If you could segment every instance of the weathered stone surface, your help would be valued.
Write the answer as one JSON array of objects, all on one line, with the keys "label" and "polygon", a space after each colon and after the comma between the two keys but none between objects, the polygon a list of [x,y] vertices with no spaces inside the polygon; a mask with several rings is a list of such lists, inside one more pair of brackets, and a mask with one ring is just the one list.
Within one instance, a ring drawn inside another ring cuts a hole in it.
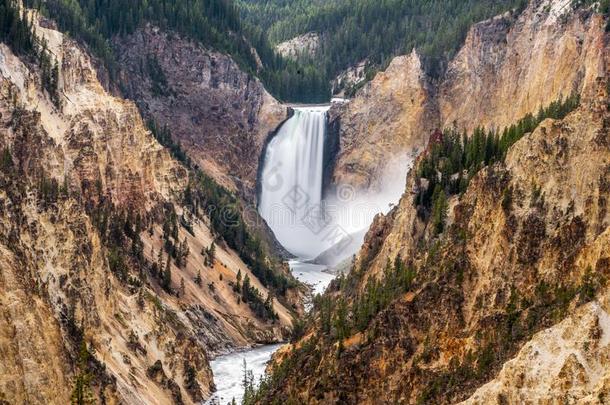
[{"label": "weathered stone surface", "polygon": [[125,94],[136,102],[145,115],[153,118],[163,125],[167,125],[174,136],[201,167],[227,187],[242,192],[253,203],[258,163],[266,138],[287,116],[287,109],[275,100],[264,88],[258,79],[242,71],[229,56],[206,49],[192,41],[184,39],[176,34],[164,32],[154,27],[148,26],[127,37],[117,39],[115,44],[122,68],[123,88]]}]

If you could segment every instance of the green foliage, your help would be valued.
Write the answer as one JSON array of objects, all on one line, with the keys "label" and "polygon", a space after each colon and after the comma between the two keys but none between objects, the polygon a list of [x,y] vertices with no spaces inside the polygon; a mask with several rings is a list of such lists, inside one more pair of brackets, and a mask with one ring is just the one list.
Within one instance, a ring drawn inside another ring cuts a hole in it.
[{"label": "green foliage", "polygon": [[259,290],[251,285],[249,275],[245,276],[241,290],[241,300],[245,303],[247,303],[254,313],[261,319],[274,321],[280,319],[273,307],[273,299],[271,295],[268,295],[266,300],[264,300]]},{"label": "green foliage", "polygon": [[292,329],[290,339],[290,343],[294,343],[298,341],[304,336],[306,329],[306,324],[304,319],[298,317],[294,317],[292,321]]},{"label": "green foliage", "polygon": [[[143,253],[143,243],[140,234],[144,226],[144,221],[141,216],[128,209],[120,209],[111,202],[100,195],[98,203],[89,202],[86,206],[86,210],[97,230],[103,244],[107,249],[107,257],[109,268],[119,280],[128,284],[132,287],[139,287],[145,279],[145,272],[148,266]],[[131,270],[136,270],[137,278],[129,274]]]},{"label": "green foliage", "polygon": [[[417,169],[417,182],[420,186],[414,200],[419,207],[418,211],[426,219],[431,213],[433,229],[435,233],[443,232],[446,213],[446,197],[465,192],[470,179],[483,167],[504,160],[509,148],[527,133],[531,132],[546,118],[560,119],[579,106],[580,100],[578,94],[570,97],[553,102],[547,108],[541,108],[536,116],[529,114],[501,132],[487,131],[480,128],[475,129],[471,135],[460,133],[453,129],[446,130],[443,134],[438,133],[433,136],[426,152]],[[507,209],[512,202],[512,190],[506,190],[502,203],[503,208]]]},{"label": "green foliage", "polygon": [[[367,58],[375,68],[383,67],[396,55],[409,53],[413,48],[417,48],[423,57],[429,73],[437,74],[463,42],[468,29],[472,23],[480,21],[510,9],[522,7],[526,2],[522,0],[504,0],[500,1],[480,0],[336,0],[329,1],[312,0],[237,0],[237,5],[242,11],[247,22],[268,31],[268,37],[271,43],[275,44],[308,32],[320,33],[322,43],[315,60],[317,66],[329,77],[334,77],[342,70]],[[372,78],[374,72],[369,72],[367,76]],[[311,62],[306,57],[303,62]]]},{"label": "green foliage", "polygon": [[[233,2],[229,0],[175,0],[170,2],[163,0],[110,0],[106,1],[88,0],[25,0],[29,7],[37,8],[56,21],[62,31],[71,33],[75,38],[85,43],[105,64],[112,80],[119,84],[117,59],[110,44],[113,37],[127,35],[146,23],[151,23],[164,29],[174,31],[199,42],[203,45],[231,55],[243,70],[253,75],[259,75],[270,91],[280,99],[290,101],[313,102],[327,101],[330,94],[328,81],[322,72],[312,64],[305,65],[285,60],[274,52],[260,28],[255,26],[243,23]],[[147,66],[153,84],[152,91],[156,96],[166,96],[171,94],[162,71],[154,58],[148,57]],[[256,54],[260,57],[264,67],[259,70]]]},{"label": "green foliage", "polygon": [[401,295],[409,291],[415,278],[415,272],[409,267],[405,265],[400,256],[397,256],[393,264],[388,260],[382,280],[372,279],[367,282],[364,293],[359,295],[354,302],[352,309],[353,310],[354,328],[358,331],[364,331],[368,326],[370,322],[380,311],[384,309],[395,299]]},{"label": "green foliage", "polygon": [[92,374],[89,371],[89,362],[90,354],[85,341],[83,340],[79,348],[78,359],[78,372],[75,378],[74,387],[72,391],[71,400],[71,405],[81,405],[92,404],[96,402],[91,387]]},{"label": "green foliage", "polygon": [[59,70],[57,62],[48,50],[46,43],[38,38],[35,33],[33,27],[33,22],[27,19],[25,11],[20,11],[17,0],[6,0],[0,6],[0,41],[6,43],[15,54],[29,58],[30,62],[34,62],[39,65],[42,85],[47,92],[52,102],[58,107],[60,103],[58,88],[59,78]]},{"label": "green foliage", "polygon": [[13,166],[13,162],[11,153],[9,148],[8,147],[3,149],[0,158],[0,171],[5,172],[3,173],[8,173],[12,170]]},{"label": "green foliage", "polygon": [[150,130],[159,143],[165,147],[168,148],[173,157],[188,167],[191,166],[192,163],[190,159],[184,151],[180,143],[173,140],[170,130],[167,126],[159,127],[156,121],[150,119],[147,123]]},{"label": "green foliage", "polygon": [[147,55],[147,66],[149,74],[152,84],[152,94],[158,97],[161,96],[167,96],[171,94],[168,87],[167,79],[157,59],[154,55]]},{"label": "green foliage", "polygon": [[227,190],[219,185],[211,178],[200,171],[196,171],[188,191],[184,196],[184,204],[194,212],[201,210],[209,217],[211,228],[218,238],[224,240],[229,247],[236,251],[257,278],[264,286],[273,289],[278,295],[285,295],[287,289],[294,285],[279,270],[274,268],[269,261],[259,238],[255,236],[248,230],[241,212],[240,204],[237,198]]}]

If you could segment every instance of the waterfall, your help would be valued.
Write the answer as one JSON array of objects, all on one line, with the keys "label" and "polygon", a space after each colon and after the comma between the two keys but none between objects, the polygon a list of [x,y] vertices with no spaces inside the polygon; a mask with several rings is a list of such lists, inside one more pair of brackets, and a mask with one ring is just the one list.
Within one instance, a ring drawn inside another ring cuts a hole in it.
[{"label": "waterfall", "polygon": [[324,248],[324,242],[319,239],[325,224],[322,202],[323,162],[327,112],[329,107],[302,107],[294,109],[294,115],[284,123],[276,135],[267,146],[261,180],[261,191],[259,203],[259,212],[269,225],[280,243],[293,254],[301,258],[312,258]]}]

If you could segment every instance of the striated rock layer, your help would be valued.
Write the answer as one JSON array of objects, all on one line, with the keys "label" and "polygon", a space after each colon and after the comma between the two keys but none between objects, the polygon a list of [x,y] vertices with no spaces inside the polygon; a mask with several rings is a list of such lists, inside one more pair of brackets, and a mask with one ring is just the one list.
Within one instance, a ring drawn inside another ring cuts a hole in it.
[{"label": "striated rock layer", "polygon": [[461,130],[471,130],[478,126],[489,128],[503,128],[512,124],[528,113],[536,113],[540,107],[546,106],[562,97],[566,98],[573,93],[584,94],[596,91],[596,78],[604,74],[604,18],[588,9],[572,10],[570,1],[562,0],[533,1],[518,17],[509,13],[474,25],[469,31],[464,45],[450,64],[440,85],[439,96],[441,127],[457,126]]},{"label": "striated rock layer", "polygon": [[[604,404],[610,397],[607,372],[610,368],[608,330],[610,259],[610,126],[608,38],[601,17],[583,9],[561,17],[562,1],[533,1],[523,15],[507,28],[510,36],[526,35],[523,26],[539,28],[531,37],[533,44],[548,41],[542,53],[572,44],[573,35],[549,35],[549,31],[576,29],[584,42],[569,66],[557,60],[550,74],[545,66],[523,63],[523,71],[541,81],[529,88],[531,104],[522,104],[519,97],[505,105],[490,103],[489,111],[476,102],[468,103],[471,92],[485,98],[512,86],[503,67],[471,88],[463,88],[459,115],[471,128],[497,120],[505,124],[574,89],[582,95],[580,106],[561,120],[546,119],[510,147],[505,158],[478,171],[463,193],[457,193],[447,201],[446,227],[440,232],[415,198],[426,185],[420,175],[421,157],[407,178],[406,189],[398,205],[388,215],[376,217],[349,276],[331,285],[302,338],[279,353],[267,386],[260,392],[259,403],[275,400],[317,404],[352,403],[448,404],[463,401],[475,404],[550,403]],[[399,262],[413,279],[399,279],[387,287],[375,283],[390,275]],[[361,185],[363,173],[339,164],[340,175]],[[471,53],[470,67],[489,49],[484,46]],[[506,24],[504,16],[475,27],[473,33],[491,24]],[[440,119],[448,109],[441,102]],[[556,89],[546,86],[566,80]],[[363,314],[373,314],[362,323]],[[456,60],[466,57],[463,50]]]},{"label": "striated rock layer", "polygon": [[407,159],[407,155],[417,152],[425,143],[429,134],[437,125],[439,118],[434,102],[434,89],[424,71],[418,54],[415,51],[409,55],[395,58],[385,72],[380,73],[358,93],[357,97],[345,104],[333,104],[329,114],[329,124],[332,131],[331,135],[339,140],[331,183],[338,184],[348,184],[358,189],[371,190],[380,190],[383,182],[382,173],[393,168],[387,166],[396,163],[395,159]]},{"label": "striated rock layer", "polygon": [[[0,218],[0,403],[67,404],[75,388],[85,385],[87,394],[101,403],[200,403],[214,389],[209,358],[231,348],[285,339],[291,320],[291,312],[277,300],[272,300],[279,319],[272,323],[261,320],[232,292],[239,271],[266,297],[268,292],[235,252],[213,236],[205,216],[189,217],[181,202],[190,174],[151,136],[133,103],[110,95],[101,87],[90,58],[76,43],[53,29],[41,28],[35,15],[35,29],[59,64],[59,106],[55,106],[42,88],[39,67],[26,58],[17,58],[5,44],[0,44]],[[163,220],[174,211],[191,219],[190,227],[180,226],[174,238],[191,252],[180,267],[164,251]],[[144,264],[139,264],[130,256],[123,257],[107,239],[134,232],[131,248]],[[149,264],[160,261],[168,265],[170,294],[163,290]],[[216,259],[207,264],[200,253],[216,239]],[[118,220],[125,229],[113,229]],[[194,281],[199,273],[202,279],[201,286]]]},{"label": "striated rock layer", "polygon": [[229,56],[207,49],[192,41],[147,25],[130,36],[115,39],[115,45],[122,69],[122,85],[124,93],[136,102],[146,116],[153,118],[161,125],[167,125],[171,132],[197,163],[222,184],[232,189],[241,191],[253,202],[258,163],[266,139],[287,117],[287,109],[274,99],[264,88],[260,81],[242,70]]},{"label": "striated rock layer", "polygon": [[476,127],[501,130],[529,113],[537,114],[539,108],[575,93],[584,95],[595,91],[595,80],[604,73],[604,18],[589,8],[572,9],[572,2],[565,0],[535,0],[521,13],[508,13],[474,25],[470,30],[462,48],[450,63],[442,77],[432,80],[422,70],[417,53],[395,58],[385,72],[381,72],[348,103],[331,109],[331,123],[341,141],[331,179],[334,184],[349,184],[357,188],[368,190],[379,190],[387,162],[403,158],[414,151],[423,150],[433,130],[454,127],[471,132]]},{"label": "striated rock layer", "polygon": [[[610,291],[606,283],[610,273],[610,213],[607,208],[610,197],[610,134],[606,82],[599,84],[598,94],[562,120],[545,120],[532,134],[528,134],[511,148],[505,162],[481,170],[472,180],[465,194],[449,201],[448,229],[436,238],[430,221],[419,216],[412,195],[413,177],[408,178],[407,189],[398,206],[387,217],[378,217],[369,231],[351,275],[326,294],[354,305],[345,316],[353,318],[370,281],[380,278],[399,255],[415,276],[410,288],[375,315],[362,332],[354,331],[339,341],[330,337],[339,332],[331,326],[329,335],[323,332],[324,306],[303,339],[282,354],[283,363],[261,403],[272,397],[308,403],[454,403],[472,396],[470,403],[519,403],[526,398],[538,404],[555,397],[601,404],[607,394],[608,340],[606,336]],[[335,311],[331,325],[340,325]]]}]

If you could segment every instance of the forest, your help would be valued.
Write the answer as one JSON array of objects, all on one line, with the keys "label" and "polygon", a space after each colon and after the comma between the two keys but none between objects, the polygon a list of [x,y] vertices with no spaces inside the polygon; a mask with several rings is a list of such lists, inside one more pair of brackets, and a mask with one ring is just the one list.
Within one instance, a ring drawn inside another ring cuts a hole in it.
[{"label": "forest", "polygon": [[[116,80],[118,69],[111,39],[118,35],[128,35],[145,23],[150,23],[199,41],[203,45],[231,55],[244,71],[259,77],[274,96],[283,101],[315,103],[329,101],[331,79],[343,70],[365,59],[369,62],[368,77],[386,66],[394,55],[409,53],[415,46],[422,56],[429,74],[438,75],[463,41],[469,26],[475,22],[514,8],[521,8],[526,2],[522,0],[449,0],[334,0],[330,1],[308,0],[287,1],[283,0],[215,0],[178,0],[171,2],[160,0],[26,0],[27,6],[39,9],[58,23],[60,29],[89,46],[95,55],[103,61],[111,77]],[[322,43],[314,58],[295,61],[286,59],[275,53],[273,46],[280,42],[310,31],[321,33]],[[262,63],[262,68],[257,65],[257,55]]]},{"label": "forest", "polygon": [[[112,41],[113,36],[129,35],[144,24],[151,23],[163,29],[171,30],[199,42],[204,46],[231,55],[243,70],[254,76],[258,76],[274,96],[283,101],[318,102],[328,101],[330,88],[326,77],[317,70],[309,66],[302,67],[298,62],[286,60],[275,54],[262,31],[242,22],[239,11],[230,0],[178,0],[170,2],[162,0],[26,0],[26,6],[40,10],[45,15],[56,21],[61,31],[66,32],[89,47],[94,54],[104,63],[112,80],[118,80],[118,67]],[[257,65],[257,55],[264,66],[261,70]]]},{"label": "forest", "polygon": [[309,0],[236,0],[246,22],[268,32],[268,41],[274,45],[308,32],[317,32],[321,37],[320,48],[313,60],[301,60],[304,65],[315,65],[327,78],[333,78],[344,69],[366,59],[369,63],[368,78],[372,77],[377,70],[384,68],[394,56],[409,53],[413,48],[417,48],[424,61],[425,67],[429,74],[437,77],[461,45],[470,26],[474,23],[513,9],[520,11],[527,2],[522,0],[381,0],[333,0],[329,1]]}]

